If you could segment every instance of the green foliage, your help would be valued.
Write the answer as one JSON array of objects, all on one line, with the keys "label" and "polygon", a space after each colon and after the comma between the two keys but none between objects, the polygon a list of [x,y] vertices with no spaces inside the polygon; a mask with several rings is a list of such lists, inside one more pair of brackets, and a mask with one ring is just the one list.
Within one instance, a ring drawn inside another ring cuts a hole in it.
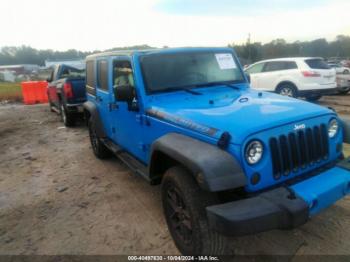
[{"label": "green foliage", "polygon": [[[248,43],[241,45],[230,44],[229,47],[234,47],[238,55],[242,60],[243,64],[251,63],[263,59],[282,57],[311,56],[324,57],[350,57],[350,36],[338,35],[335,40],[329,42],[325,39],[317,39],[313,41],[305,42],[297,41],[293,43],[288,43],[283,39],[277,39],[265,44],[259,43]],[[26,46],[22,46],[20,47],[3,47],[0,51],[0,65],[25,64],[33,64],[44,65],[45,60],[81,59],[86,57],[86,56],[100,51],[96,50],[92,52],[83,52],[73,49],[65,51],[39,50]],[[104,51],[129,50],[152,49],[153,47],[143,44],[145,45],[140,45],[125,47],[118,47],[109,49]]]},{"label": "green foliage", "polygon": [[264,59],[283,57],[313,56],[326,58],[331,57],[350,57],[350,36],[339,35],[334,41],[329,42],[325,39],[317,39],[313,41],[303,42],[298,41],[293,43],[288,43],[283,39],[277,39],[265,44],[257,43],[250,43],[239,45],[230,44],[229,47],[234,47],[239,57],[242,59],[243,63],[252,63]]},{"label": "green foliage", "polygon": [[0,101],[5,100],[11,100],[20,101],[22,98],[22,92],[20,83],[9,83],[3,82],[5,83],[0,83]]},{"label": "green foliage", "polygon": [[[65,51],[54,51],[49,49],[47,50],[39,50],[32,48],[28,46],[23,46],[19,47],[4,47],[0,49],[0,65],[30,64],[35,64],[43,66],[45,64],[45,60],[55,60],[78,59],[82,59],[91,54],[101,52],[101,51],[96,50],[92,52],[83,52],[73,49]],[[105,51],[119,50],[138,49],[149,49],[153,47],[146,45],[139,45],[135,46],[116,48],[110,49]]]}]

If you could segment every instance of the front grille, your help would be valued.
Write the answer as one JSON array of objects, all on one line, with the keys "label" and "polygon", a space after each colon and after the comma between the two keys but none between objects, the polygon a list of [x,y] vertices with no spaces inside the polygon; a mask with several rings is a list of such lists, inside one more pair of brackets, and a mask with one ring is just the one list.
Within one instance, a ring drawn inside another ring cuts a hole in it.
[{"label": "front grille", "polygon": [[323,161],[327,159],[329,154],[328,133],[326,125],[324,124],[312,128],[308,128],[277,137],[272,137],[269,142],[273,168],[273,175],[275,179],[279,179],[282,175],[287,176],[292,172],[297,172],[315,164],[315,163]]}]

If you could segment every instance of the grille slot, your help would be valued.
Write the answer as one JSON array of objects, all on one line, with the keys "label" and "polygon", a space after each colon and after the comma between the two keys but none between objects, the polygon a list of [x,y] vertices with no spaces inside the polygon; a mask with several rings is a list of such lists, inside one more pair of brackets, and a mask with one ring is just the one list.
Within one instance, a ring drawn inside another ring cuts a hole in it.
[{"label": "grille slot", "polygon": [[278,179],[283,175],[287,176],[292,172],[297,172],[301,169],[303,169],[316,163],[327,159],[328,157],[329,146],[328,141],[328,132],[325,124],[316,126],[295,132],[292,132],[287,135],[282,135],[270,138],[269,143],[271,155],[274,179]]}]

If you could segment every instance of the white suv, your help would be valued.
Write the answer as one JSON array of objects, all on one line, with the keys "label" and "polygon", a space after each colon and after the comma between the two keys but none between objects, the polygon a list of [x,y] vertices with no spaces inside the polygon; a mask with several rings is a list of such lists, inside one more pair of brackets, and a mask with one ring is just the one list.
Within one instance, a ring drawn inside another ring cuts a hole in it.
[{"label": "white suv", "polygon": [[335,70],[329,67],[322,58],[302,57],[304,58],[284,58],[267,60],[261,61],[249,66],[245,69],[251,84],[252,88],[264,91],[270,91],[292,97],[304,97],[309,100],[314,101],[319,99],[322,95],[336,92],[336,74]]}]

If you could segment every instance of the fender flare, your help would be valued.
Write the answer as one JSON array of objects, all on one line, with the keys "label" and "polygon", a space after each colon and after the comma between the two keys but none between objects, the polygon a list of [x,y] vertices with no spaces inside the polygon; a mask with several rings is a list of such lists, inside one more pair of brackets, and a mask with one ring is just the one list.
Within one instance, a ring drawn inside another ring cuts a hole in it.
[{"label": "fender flare", "polygon": [[104,128],[98,109],[95,104],[90,101],[86,101],[88,102],[83,103],[83,106],[84,110],[88,111],[90,115],[90,118],[95,129],[96,133],[98,137],[102,138],[106,137],[106,134]]},{"label": "fender flare", "polygon": [[238,161],[230,154],[214,145],[206,143],[190,137],[175,133],[169,133],[156,140],[152,145],[151,150],[151,159],[149,167],[149,173],[151,177],[154,176],[155,165],[157,165],[157,153],[165,154],[191,171],[201,188],[208,191],[214,192],[221,191],[243,187],[247,184],[247,179]]}]

